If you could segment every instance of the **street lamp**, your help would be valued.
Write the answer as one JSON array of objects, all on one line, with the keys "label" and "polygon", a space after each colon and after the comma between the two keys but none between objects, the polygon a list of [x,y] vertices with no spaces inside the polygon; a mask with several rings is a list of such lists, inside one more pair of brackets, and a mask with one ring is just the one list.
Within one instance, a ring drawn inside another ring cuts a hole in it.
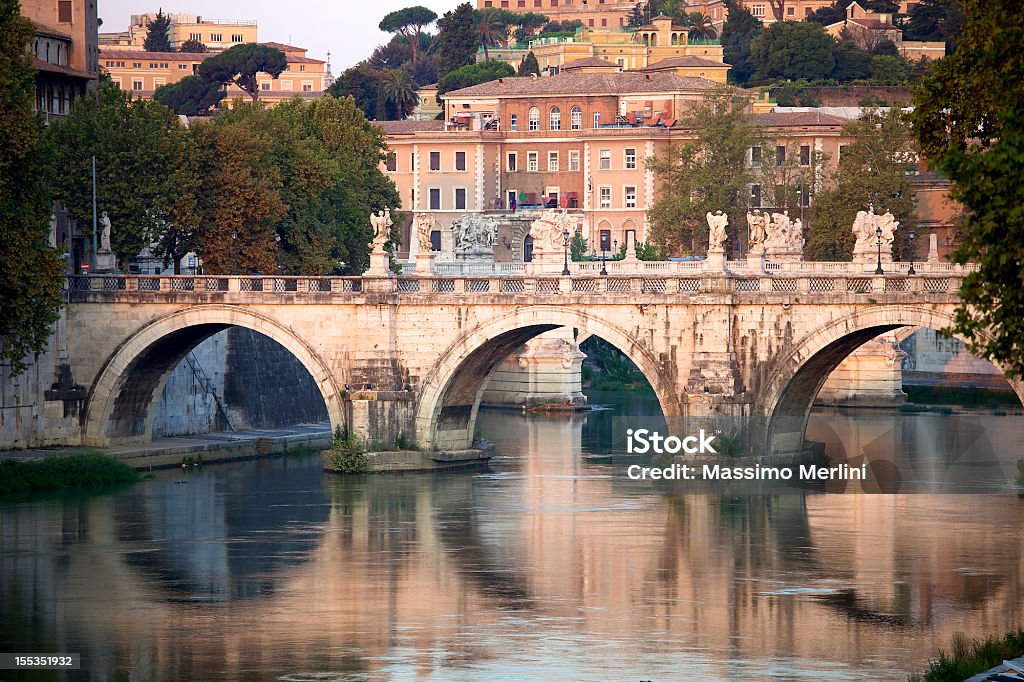
[{"label": "street lamp", "polygon": [[237,240],[238,234],[237,230],[232,230],[231,234],[232,242],[232,248],[233,262],[232,275],[238,275],[237,256]]},{"label": "street lamp", "polygon": [[602,263],[602,267],[600,273],[603,276],[607,276],[608,272],[606,267],[606,263],[607,241],[603,238],[599,241],[601,241]]},{"label": "street lamp", "polygon": [[916,232],[912,228],[909,232],[910,247],[910,255],[911,259],[910,266],[908,270],[908,275],[915,275],[916,273],[914,266],[914,258],[915,254],[914,247],[914,241],[916,237]]},{"label": "street lamp", "polygon": [[568,249],[570,241],[570,234],[567,228],[563,226],[562,234],[564,253],[563,268],[562,275],[566,276],[570,275],[570,271],[568,267]]},{"label": "street lamp", "polygon": [[884,273],[881,263],[881,239],[882,231],[880,227],[876,227],[877,251],[878,256],[877,265],[876,269],[874,274],[879,275],[883,275]]}]

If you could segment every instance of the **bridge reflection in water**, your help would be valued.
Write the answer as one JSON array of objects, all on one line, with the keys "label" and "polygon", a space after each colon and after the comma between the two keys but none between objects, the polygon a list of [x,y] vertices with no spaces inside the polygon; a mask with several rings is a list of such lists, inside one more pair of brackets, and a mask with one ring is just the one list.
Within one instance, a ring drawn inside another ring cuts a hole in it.
[{"label": "bridge reflection in water", "polygon": [[[725,679],[812,675],[817,679],[879,679],[916,669],[957,631],[996,632],[1024,621],[1024,509],[1013,496],[817,494],[782,489],[746,496],[675,492],[625,478],[622,467],[588,457],[588,446],[616,410],[563,419],[485,412],[480,427],[499,447],[492,471],[479,474],[353,478],[323,477],[317,459],[285,459],[210,467],[191,473],[168,472],[119,494],[0,506],[0,635],[5,650],[82,652],[88,679],[111,679],[130,671],[136,679],[262,680],[330,671],[340,679],[492,679],[502,674],[519,679]],[[1020,420],[1006,420],[1010,440],[1024,438]]]}]

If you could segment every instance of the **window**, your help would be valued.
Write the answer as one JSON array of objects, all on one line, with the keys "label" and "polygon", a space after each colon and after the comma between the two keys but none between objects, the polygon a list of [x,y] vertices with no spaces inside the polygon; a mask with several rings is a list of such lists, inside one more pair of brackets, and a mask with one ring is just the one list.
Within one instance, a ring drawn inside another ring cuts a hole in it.
[{"label": "window", "polygon": [[599,155],[599,170],[611,170],[611,150],[607,149],[601,149]]},{"label": "window", "polygon": [[387,171],[392,172],[397,172],[397,156],[393,151],[387,155],[386,162],[386,167]]},{"label": "window", "polygon": [[750,206],[753,208],[761,208],[761,188],[759,184],[755,184],[751,185],[750,192]]},{"label": "window", "polygon": [[244,38],[242,34],[232,34],[231,39],[232,42],[236,43],[240,43],[244,42]]},{"label": "window", "polygon": [[410,153],[410,165],[409,167],[411,171],[416,169],[416,156],[415,152],[411,152],[413,153]]},{"label": "window", "polygon": [[582,111],[580,107],[574,106],[571,110],[570,120],[571,130],[582,130]]},{"label": "window", "polygon": [[805,185],[800,185],[800,205],[805,208],[809,208],[810,204],[811,196],[809,187]]},{"label": "window", "polygon": [[786,147],[781,145],[776,146],[776,165],[781,166],[785,165],[786,159]]},{"label": "window", "polygon": [[164,78],[154,78],[154,89],[158,88],[166,84],[166,79]]},{"label": "window", "polygon": [[58,12],[58,22],[63,23],[71,23],[73,20],[72,4],[71,0],[59,0],[57,4]]},{"label": "window", "polygon": [[756,168],[761,166],[762,150],[760,147],[752,147],[750,151],[750,158],[751,166]]},{"label": "window", "polygon": [[152,62],[148,64],[150,69],[155,69],[159,68],[159,64],[155,62]]},{"label": "window", "polygon": [[635,186],[626,186],[624,190],[625,208],[636,208],[637,192]]},{"label": "window", "polygon": [[532,151],[528,153],[528,172],[538,172],[539,168],[538,156],[538,152]]},{"label": "window", "polygon": [[548,172],[555,172],[559,171],[559,153],[556,151],[549,151],[548,156]]},{"label": "window", "polygon": [[601,25],[602,27],[606,27],[607,25],[607,20],[606,18],[602,18],[601,21]]},{"label": "window", "polygon": [[518,131],[518,119],[517,114],[512,113],[510,119],[510,130],[514,131]]},{"label": "window", "polygon": [[463,151],[456,151],[455,154],[455,171],[466,171],[466,153]]},{"label": "window", "polygon": [[466,188],[455,188],[455,210],[466,210]]},{"label": "window", "polygon": [[540,112],[538,107],[532,107],[529,112],[529,131],[535,131],[539,130],[540,118]]},{"label": "window", "polygon": [[810,166],[810,145],[802,145],[800,148],[800,165],[805,166]]},{"label": "window", "polygon": [[132,81],[132,91],[139,91],[143,90],[143,81],[134,79]]},{"label": "window", "polygon": [[271,89],[271,83],[265,81],[260,84],[260,89],[263,91],[270,91]]},{"label": "window", "polygon": [[575,150],[569,152],[569,166],[568,170],[572,172],[578,172],[580,169],[580,152]]},{"label": "window", "polygon": [[599,187],[599,202],[600,208],[605,209],[611,208],[611,187]]},{"label": "window", "polygon": [[751,9],[751,13],[754,17],[761,18],[765,17],[766,9],[765,5],[754,5],[749,9]]},{"label": "window", "polygon": [[179,63],[178,65],[178,69],[181,70],[187,70],[188,66],[188,64],[184,63]]},{"label": "window", "polygon": [[795,8],[791,7],[787,8],[787,15],[790,16],[794,16],[795,12]]},{"label": "window", "polygon": [[313,84],[304,82],[302,86],[303,93],[304,92],[312,92],[312,85]]},{"label": "window", "polygon": [[625,151],[625,169],[636,169],[637,165],[636,160],[636,148],[627,148]]},{"label": "window", "polygon": [[843,152],[846,146],[846,145],[841,144],[838,148],[838,158],[841,159],[843,155]]},{"label": "window", "polygon": [[595,25],[594,19],[590,18],[592,19],[588,19],[588,27],[589,27],[593,28]]},{"label": "window", "polygon": [[429,210],[440,210],[441,206],[441,190],[438,188],[429,188]]},{"label": "window", "polygon": [[550,110],[549,119],[549,129],[555,131],[561,130],[561,116],[559,107],[554,107]]},{"label": "window", "polygon": [[133,62],[133,69],[141,69],[142,67],[142,63],[140,62]]},{"label": "window", "polygon": [[600,112],[595,112],[593,118],[593,126],[594,128],[598,128],[600,126],[601,116]]},{"label": "window", "polygon": [[201,41],[202,35],[201,37],[201,33],[190,33],[189,35],[189,39],[192,40],[197,41]]},{"label": "window", "polygon": [[304,64],[300,64],[299,66],[299,70],[300,72],[304,72],[305,70],[305,66]]},{"label": "window", "polygon": [[517,152],[510,152],[507,156],[507,170],[510,172],[517,172]]},{"label": "window", "polygon": [[439,151],[431,151],[429,158],[429,169],[432,171],[440,171],[441,168],[440,153]]},{"label": "window", "polygon": [[216,33],[218,34],[211,34],[209,39],[213,42],[222,42],[222,34]]}]

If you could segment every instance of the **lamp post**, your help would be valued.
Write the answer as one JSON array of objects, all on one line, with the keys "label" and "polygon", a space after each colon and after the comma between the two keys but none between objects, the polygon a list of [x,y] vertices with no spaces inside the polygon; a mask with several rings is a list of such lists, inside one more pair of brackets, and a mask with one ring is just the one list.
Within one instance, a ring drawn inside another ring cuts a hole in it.
[{"label": "lamp post", "polygon": [[567,228],[563,227],[562,233],[564,252],[563,268],[562,275],[566,276],[570,275],[570,271],[568,267],[568,250],[570,239],[570,235]]},{"label": "lamp post", "polygon": [[915,254],[914,247],[914,242],[916,235],[915,231],[912,228],[909,232],[910,248],[910,258],[911,256],[910,266],[908,270],[908,275],[915,275],[916,273],[914,266],[914,258]]},{"label": "lamp post", "polygon": [[601,239],[602,265],[600,273],[603,276],[607,276],[608,274],[606,266],[606,262],[607,242],[603,239]]},{"label": "lamp post", "polygon": [[879,275],[883,275],[884,273],[881,262],[881,239],[882,231],[880,227],[876,227],[877,251],[878,256],[877,265],[876,269],[874,274]]},{"label": "lamp post", "polygon": [[232,252],[233,260],[232,275],[238,275],[237,256],[237,240],[238,234],[237,230],[232,230],[231,234],[232,242]]}]

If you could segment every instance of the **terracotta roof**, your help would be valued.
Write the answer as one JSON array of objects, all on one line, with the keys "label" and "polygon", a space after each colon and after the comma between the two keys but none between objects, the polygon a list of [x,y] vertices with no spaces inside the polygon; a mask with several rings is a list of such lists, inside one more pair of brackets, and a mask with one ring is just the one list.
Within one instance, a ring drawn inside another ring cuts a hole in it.
[{"label": "terracotta roof", "polygon": [[[186,61],[195,61],[200,62],[219,53],[218,52],[200,53],[160,52],[149,52],[141,50],[106,50],[100,49],[100,59],[143,60]],[[311,58],[291,55],[286,55],[287,62],[303,64],[324,64],[324,61]]]},{"label": "terracotta roof", "polygon": [[700,77],[682,77],[669,72],[644,73],[627,71],[615,73],[563,73],[547,77],[513,77],[499,79],[449,92],[444,98],[507,96],[607,95],[674,92],[701,92],[722,87],[717,83]]},{"label": "terracotta roof", "polygon": [[405,120],[400,121],[372,121],[373,124],[383,129],[386,135],[393,135],[412,134],[416,132],[439,131],[444,131],[444,121],[434,120],[421,121]]},{"label": "terracotta roof", "polygon": [[849,123],[848,119],[813,111],[804,112],[774,112],[757,114],[753,114],[753,121],[756,125],[768,127],[775,126],[812,126],[816,125],[831,126],[843,126]]},{"label": "terracotta roof", "polygon": [[36,28],[36,33],[68,40],[72,40],[72,36],[68,33],[48,25],[33,20],[33,22]]},{"label": "terracotta roof", "polygon": [[284,51],[290,50],[295,51],[300,51],[305,52],[308,50],[305,48],[299,47],[281,43],[279,42],[272,41],[268,42],[259,43],[265,46],[272,47]]},{"label": "terracotta roof", "polygon": [[564,70],[570,70],[579,68],[594,67],[618,67],[618,65],[609,61],[596,57],[591,57],[587,58],[582,58],[564,64],[561,68]]},{"label": "terracotta roof", "polygon": [[51,73],[55,73],[75,78],[87,79],[88,80],[95,79],[96,75],[89,72],[66,66],[52,64],[36,58],[34,60],[34,66],[36,70]]},{"label": "terracotta roof", "polygon": [[666,58],[639,70],[645,72],[658,70],[690,67],[729,68],[731,65],[697,56],[689,55]]}]

